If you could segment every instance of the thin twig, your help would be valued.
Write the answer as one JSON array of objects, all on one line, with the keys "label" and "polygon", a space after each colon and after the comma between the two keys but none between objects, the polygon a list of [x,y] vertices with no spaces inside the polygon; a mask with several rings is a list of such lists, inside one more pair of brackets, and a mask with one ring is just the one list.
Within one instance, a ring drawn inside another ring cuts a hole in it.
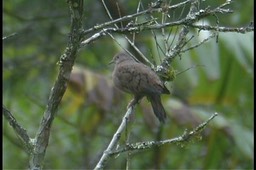
[{"label": "thin twig", "polygon": [[9,34],[11,35],[5,36],[1,39],[3,40],[6,40],[12,38],[12,37],[17,35],[19,33],[14,32],[16,33]]},{"label": "thin twig", "polygon": [[132,55],[134,54],[131,53],[118,42],[113,35],[107,32],[107,33],[117,44],[119,46],[131,56],[137,61],[138,61],[136,57]]},{"label": "thin twig", "polygon": [[216,33],[212,33],[211,35],[200,42],[199,43],[188,48],[180,51],[180,53],[184,53],[185,52],[193,49],[198,47],[206,42],[212,38],[216,37],[217,34]]},{"label": "thin twig", "polygon": [[107,13],[109,18],[112,20],[113,20],[113,19],[104,1],[105,0],[100,1],[102,2],[104,8]]},{"label": "thin twig", "polygon": [[198,28],[200,30],[208,30],[208,31],[212,30],[220,32],[235,32],[245,34],[245,33],[254,31],[254,27],[253,26],[241,27],[232,27],[234,28],[228,27],[213,26],[207,25],[188,25],[194,28]]},{"label": "thin twig", "polygon": [[204,67],[204,65],[194,65],[182,71],[176,73],[176,77],[177,76],[193,68],[195,68],[199,66]]},{"label": "thin twig", "polygon": [[151,68],[154,68],[154,65],[146,58],[148,57],[145,57],[141,51],[136,47],[134,43],[130,41],[130,40],[126,35],[125,38],[134,49],[142,58],[143,60],[151,66]]}]

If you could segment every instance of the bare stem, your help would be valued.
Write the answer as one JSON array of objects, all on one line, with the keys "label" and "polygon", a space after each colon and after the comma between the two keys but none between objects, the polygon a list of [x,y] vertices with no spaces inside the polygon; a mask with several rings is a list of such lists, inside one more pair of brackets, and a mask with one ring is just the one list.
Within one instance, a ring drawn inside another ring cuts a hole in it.
[{"label": "bare stem", "polygon": [[130,106],[132,107],[129,107],[124,117],[123,118],[121,123],[119,127],[113,136],[113,137],[107,148],[104,152],[101,158],[97,164],[95,168],[95,170],[103,169],[107,161],[110,157],[111,156],[110,154],[114,149],[116,147],[119,140],[121,136],[121,134],[125,129],[127,125],[127,122],[131,119],[129,119],[131,114],[134,112],[134,106]]}]

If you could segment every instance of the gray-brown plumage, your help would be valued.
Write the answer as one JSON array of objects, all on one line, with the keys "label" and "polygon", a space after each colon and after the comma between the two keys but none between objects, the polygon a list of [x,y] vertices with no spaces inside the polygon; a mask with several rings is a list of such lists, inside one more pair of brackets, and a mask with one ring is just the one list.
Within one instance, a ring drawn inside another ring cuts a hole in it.
[{"label": "gray-brown plumage", "polygon": [[141,99],[146,96],[151,103],[154,112],[159,121],[164,122],[166,117],[166,113],[161,102],[160,94],[168,94],[170,93],[158,76],[151,68],[141,63],[137,62],[129,55],[125,53],[120,53],[115,55],[112,61],[116,64],[112,75],[114,84],[117,88],[123,91],[133,94],[134,98],[129,105],[130,106],[136,104]]}]

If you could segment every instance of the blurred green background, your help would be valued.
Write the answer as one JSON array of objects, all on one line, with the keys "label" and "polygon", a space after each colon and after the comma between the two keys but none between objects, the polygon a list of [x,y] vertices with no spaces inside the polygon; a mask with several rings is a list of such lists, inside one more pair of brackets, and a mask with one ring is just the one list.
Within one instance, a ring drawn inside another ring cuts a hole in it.
[{"label": "blurred green background", "polygon": [[[129,129],[130,133],[130,142],[148,141],[172,138],[182,134],[185,129],[192,129],[216,112],[220,113],[202,133],[198,138],[184,145],[168,145],[150,150],[131,154],[131,169],[253,169],[253,152],[254,148],[253,133],[253,62],[253,32],[244,34],[232,33],[220,33],[217,44],[215,38],[195,49],[182,54],[180,58],[176,58],[172,64],[173,68],[179,72],[191,68],[177,76],[175,80],[167,85],[171,91],[171,95],[162,95],[162,101],[168,115],[168,121],[163,127],[159,128],[148,101],[144,99],[136,109],[134,121]],[[3,103],[14,115],[17,120],[28,132],[30,136],[34,137],[41,120],[51,88],[56,78],[58,67],[57,63],[66,46],[70,27],[70,18],[68,5],[62,0],[41,0],[37,1],[21,0],[3,1],[3,37],[9,37],[3,40]],[[106,36],[83,48],[79,51],[69,87],[64,97],[52,126],[50,141],[47,150],[44,165],[44,169],[92,169],[107,146],[119,124],[126,110],[126,106],[132,97],[117,90],[112,85],[111,74],[113,66],[107,64],[117,52],[123,50],[110,37]],[[3,169],[24,169],[28,167],[28,157],[18,137],[4,118],[3,123]],[[234,10],[234,14],[227,14],[218,15],[221,26],[248,26],[253,19],[253,0],[233,1],[230,7]],[[84,4],[84,29],[109,20],[100,1],[86,0]],[[153,62],[158,62],[162,55],[156,48],[154,37],[150,30],[137,35],[136,43],[139,49]],[[121,15],[136,13],[138,0],[131,1],[119,0]],[[107,169],[125,169],[126,154],[121,154],[108,163]],[[198,33],[192,29],[187,37],[195,36],[185,48],[196,44],[210,33],[202,31]],[[188,13],[189,5],[182,9],[170,11],[171,20],[181,18]],[[114,18],[119,17],[116,5],[116,0],[106,1]],[[202,1],[201,7],[211,6],[215,7],[225,0],[214,1]],[[113,34],[124,48],[129,48],[122,35]],[[160,31],[153,31],[160,46],[164,41]],[[216,20],[213,16],[202,21],[216,26]],[[174,45],[177,40],[175,34],[180,28],[174,27],[170,36],[174,38]],[[151,1],[145,0],[142,5],[146,8]],[[120,147],[125,144],[125,138],[121,137]],[[171,5],[181,1],[173,0]],[[195,65],[204,65],[192,68]]]}]

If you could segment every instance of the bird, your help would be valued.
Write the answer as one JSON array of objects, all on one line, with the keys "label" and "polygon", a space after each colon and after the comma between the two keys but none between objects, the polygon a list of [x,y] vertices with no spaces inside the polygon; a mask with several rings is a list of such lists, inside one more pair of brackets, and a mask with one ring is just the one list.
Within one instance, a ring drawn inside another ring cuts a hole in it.
[{"label": "bird", "polygon": [[153,109],[155,115],[160,122],[164,123],[166,118],[166,113],[161,101],[161,94],[170,94],[170,91],[166,87],[157,74],[148,66],[142,63],[136,61],[132,56],[125,52],[117,53],[113,58],[110,63],[115,63],[114,69],[112,73],[112,77],[114,85],[118,89],[127,93],[133,94],[134,98],[128,105],[128,107],[133,106],[139,102],[145,95],[150,102]]}]

